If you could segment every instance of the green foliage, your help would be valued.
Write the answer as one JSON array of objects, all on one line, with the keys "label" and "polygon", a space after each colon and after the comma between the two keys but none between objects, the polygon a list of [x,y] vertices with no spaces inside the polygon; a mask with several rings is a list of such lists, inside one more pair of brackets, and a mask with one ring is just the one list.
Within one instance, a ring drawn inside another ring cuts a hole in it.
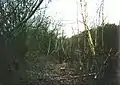
[{"label": "green foliage", "polygon": [[[53,23],[51,19],[50,18],[50,17],[45,16],[44,12],[41,12],[39,15],[34,17],[34,19],[30,19],[32,20],[28,23],[29,27],[28,31],[27,32],[27,40],[26,42],[28,47],[28,51],[26,55],[26,60],[29,68],[27,72],[28,72],[28,76],[31,82],[32,81],[40,79],[46,78],[45,74],[45,70],[44,70],[47,64],[50,63],[56,62],[54,57],[53,57],[55,53],[54,54],[56,44],[56,40],[58,40],[57,30],[56,29],[58,28],[53,28],[50,30],[49,28]],[[34,21],[35,20],[37,21]],[[31,23],[32,22],[34,23]]]},{"label": "green foliage", "polygon": [[[34,23],[35,25],[36,26],[32,25],[31,26],[27,34],[28,38],[27,36],[27,43],[29,50],[29,52],[39,51],[40,54],[42,54],[46,55],[51,54],[55,47],[54,47],[56,39],[57,39],[57,35],[56,35],[54,30],[56,29],[50,30],[49,29],[49,25],[50,25],[52,21],[49,21],[51,20],[47,17],[40,17],[42,18],[35,17],[38,19],[45,18],[41,20],[43,21],[36,22]],[[43,15],[38,15],[41,16]]]},{"label": "green foliage", "polygon": [[[8,0],[4,5],[0,0],[0,54],[1,58],[0,59],[0,83],[1,83],[5,85],[9,83],[10,84],[16,84],[20,83],[20,79],[22,80],[26,80],[28,79],[33,80],[37,80],[40,78],[44,78],[48,77],[49,74],[51,78],[50,72],[51,68],[46,70],[46,66],[52,65],[52,64],[61,63],[62,66],[63,62],[68,62],[64,65],[72,64],[74,68],[75,72],[80,73],[87,74],[91,73],[95,73],[98,79],[106,78],[109,74],[108,75],[110,69],[113,69],[114,66],[110,67],[109,63],[112,61],[112,55],[113,57],[116,53],[118,49],[118,40],[117,34],[118,26],[114,24],[107,24],[103,26],[98,26],[95,30],[93,29],[85,31],[77,35],[70,37],[72,38],[67,38],[64,36],[59,37],[59,35],[58,31],[60,23],[56,23],[49,17],[46,16],[45,12],[41,12],[37,15],[31,18],[31,17],[39,7],[39,5],[43,2],[39,0],[34,1],[32,0],[29,2],[26,0],[21,1],[17,0],[11,1]],[[56,70],[58,65],[58,64],[53,66],[52,71],[58,71],[62,68]],[[93,56],[93,51],[95,51],[94,55]],[[97,30],[97,36],[95,33]],[[102,42],[104,42],[104,45],[102,45]],[[67,73],[69,73],[69,70],[67,70]],[[103,35],[103,40],[102,37],[102,33]],[[103,27],[103,32],[102,30]],[[56,66],[55,68],[53,67]]]},{"label": "green foliage", "polygon": [[16,0],[10,1],[12,0],[7,0],[4,4],[1,0],[0,3],[0,42],[1,40],[0,48],[1,52],[0,53],[1,58],[0,59],[1,62],[0,67],[1,67],[0,72],[0,83],[4,84],[2,85],[13,84],[19,84],[20,82],[20,80],[27,79],[26,70],[25,55],[27,51],[26,41],[26,37],[27,27],[26,23],[31,17],[39,7],[43,0],[36,0],[35,3],[32,1],[25,0],[19,1],[21,0]]},{"label": "green foliage", "polygon": [[[119,26],[118,26],[114,24],[107,24],[103,27],[102,26],[98,26],[98,27],[96,30],[92,29],[90,31],[94,42],[95,44],[95,40],[96,38],[96,42],[95,51],[96,55],[94,56],[92,55],[91,50],[89,46],[89,42],[86,38],[86,47],[84,47],[84,41],[83,43],[84,37],[84,33],[86,32],[84,32],[79,35],[74,36],[70,39],[73,40],[74,48],[72,49],[77,49],[79,50],[75,53],[79,56],[80,67],[81,65],[83,70],[85,73],[93,72],[96,73],[97,78],[100,79],[107,79],[112,78],[108,76],[115,73],[115,69],[117,69],[116,67],[117,57],[114,55],[117,53],[118,49],[118,32],[117,34],[118,30]],[[103,42],[102,40],[102,27],[103,28]],[[95,36],[95,31],[97,31],[97,36]],[[102,41],[103,43],[104,41],[104,46],[102,46]],[[86,48],[86,49],[84,53],[84,48]],[[70,56],[74,58],[76,57],[74,56]],[[79,43],[78,41],[79,38]],[[73,51],[72,53],[74,53]]]}]

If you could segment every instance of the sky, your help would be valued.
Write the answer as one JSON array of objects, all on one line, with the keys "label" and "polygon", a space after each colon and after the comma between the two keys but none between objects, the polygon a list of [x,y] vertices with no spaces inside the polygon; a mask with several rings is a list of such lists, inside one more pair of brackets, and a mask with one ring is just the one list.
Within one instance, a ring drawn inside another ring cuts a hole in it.
[{"label": "sky", "polygon": [[[61,26],[61,29],[64,30],[66,36],[71,37],[75,32],[75,35],[78,31],[79,28],[79,31],[83,31],[84,30],[84,26],[83,23],[81,23],[82,20],[81,15],[80,0],[51,0],[51,2],[50,2],[46,11],[47,15],[51,16],[54,20],[59,21],[64,24],[62,28]],[[106,22],[112,23],[119,24],[120,16],[120,4],[119,6],[120,0],[104,0],[104,12],[105,22],[108,23]],[[88,25],[90,26],[94,26],[94,24],[96,20],[96,11],[99,7],[100,5],[100,1],[103,1],[101,0],[85,0],[87,1],[87,5],[88,19]],[[48,0],[44,0],[44,3],[42,5],[44,8],[44,4],[48,2]],[[77,18],[79,22],[77,25]],[[7,0],[3,0],[1,1],[5,1]]]},{"label": "sky", "polygon": [[[74,28],[74,32],[77,33],[79,27],[80,32],[81,31],[85,30],[84,29],[84,25],[80,22],[79,23],[78,25],[77,22],[77,17],[79,21],[83,21],[82,20],[81,15],[80,5],[78,4],[80,4],[79,0],[52,0],[52,2],[48,4],[47,14],[54,18],[56,21],[59,20],[65,25],[61,28],[64,29],[65,33],[68,37],[72,36],[73,32],[72,28],[73,30]],[[105,22],[108,23],[106,22],[118,24],[120,19],[120,10],[119,12],[120,4],[119,6],[120,0],[104,0],[104,12]],[[88,5],[87,9],[88,15],[89,16],[88,19],[89,19],[88,24],[91,25],[89,26],[94,25],[93,22],[95,23],[96,11],[99,7],[100,5],[100,1],[102,0],[86,0],[88,4],[86,5]]]}]

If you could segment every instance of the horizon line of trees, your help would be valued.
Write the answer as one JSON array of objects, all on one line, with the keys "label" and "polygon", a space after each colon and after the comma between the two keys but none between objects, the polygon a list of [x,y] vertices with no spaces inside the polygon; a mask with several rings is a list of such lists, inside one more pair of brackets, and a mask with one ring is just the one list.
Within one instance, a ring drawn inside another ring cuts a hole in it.
[{"label": "horizon line of trees", "polygon": [[[75,35],[69,38],[67,38],[64,36],[59,37],[58,38],[59,34],[60,23],[56,23],[49,18],[51,17],[46,16],[44,12],[40,12],[37,16],[34,16],[35,11],[39,11],[39,7],[43,1],[44,0],[39,0],[33,1],[25,0],[9,1],[9,0],[5,3],[2,3],[2,1],[0,1],[0,64],[1,62],[0,67],[1,67],[0,72],[0,84],[7,85],[14,85],[21,84],[22,81],[26,81],[29,82],[35,80],[39,80],[39,78],[44,78],[44,69],[48,63],[48,62],[52,63],[57,64],[65,62],[72,64],[77,63],[75,68],[78,73],[80,72],[84,74],[94,73],[98,80],[103,79],[101,80],[106,80],[107,83],[110,79],[110,74],[115,73],[116,66],[117,62],[117,58],[115,55],[118,50],[118,31],[119,25],[111,24],[107,24],[99,26],[95,29],[93,29],[89,30],[89,32],[93,41],[95,54],[93,56],[93,51],[91,48],[91,43],[89,39],[89,35],[87,31],[85,31],[77,35]],[[52,30],[48,29],[50,28],[52,24]],[[35,18],[31,18],[33,15],[34,17]],[[96,33],[97,31],[97,35],[96,37]],[[103,34],[103,38],[102,40],[102,36]]]}]

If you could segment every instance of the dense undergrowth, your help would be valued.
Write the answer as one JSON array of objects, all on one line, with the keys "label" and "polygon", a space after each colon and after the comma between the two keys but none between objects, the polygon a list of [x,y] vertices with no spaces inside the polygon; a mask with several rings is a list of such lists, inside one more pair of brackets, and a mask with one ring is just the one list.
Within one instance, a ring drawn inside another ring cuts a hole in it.
[{"label": "dense undergrowth", "polygon": [[[104,47],[101,46],[101,34],[100,36],[101,30],[100,32],[101,28],[99,25],[98,29],[95,29],[98,31],[97,44],[95,48],[96,55],[93,56],[87,40],[86,38],[86,42],[83,42],[83,41],[85,37],[81,35],[86,32],[84,32],[78,35],[73,36],[70,38],[65,38],[64,36],[59,38],[57,37],[52,37],[50,35],[45,39],[49,41],[48,39],[50,39],[51,41],[50,45],[49,43],[46,44],[48,49],[46,49],[46,53],[41,53],[40,49],[36,51],[34,55],[30,56],[30,55],[33,51],[29,52],[27,56],[33,59],[37,59],[35,60],[31,60],[30,63],[34,63],[34,64],[30,66],[37,66],[33,69],[37,69],[35,70],[38,74],[36,76],[37,79],[39,72],[41,72],[41,75],[43,79],[43,74],[46,78],[50,78],[47,80],[54,80],[57,82],[59,81],[60,84],[63,83],[66,85],[76,85],[81,83],[85,84],[87,83],[91,85],[91,84],[95,84],[100,83],[100,80],[103,81],[106,79],[105,83],[106,82],[111,81],[113,77],[111,76],[109,76],[113,74],[115,76],[116,74],[115,69],[117,69],[117,56],[115,56],[117,51],[117,45],[114,43],[117,43],[117,34],[118,26],[113,24],[106,24],[104,27]],[[37,43],[37,47],[33,46],[35,48],[37,48],[39,45],[44,47],[45,45],[41,45],[40,42],[44,43],[45,44],[46,42],[46,41],[42,40],[44,41],[40,41],[38,45]],[[92,36],[93,40],[95,38],[94,35],[94,30],[90,30],[93,35]],[[84,48],[84,43],[86,43],[86,48],[85,46]],[[49,49],[49,54],[47,54],[48,50]],[[40,54],[44,54],[45,55],[40,55]],[[50,49],[49,48],[49,46],[51,46]],[[84,52],[85,47],[86,49]],[[48,34],[50,33],[48,32],[47,32]],[[52,41],[51,38],[53,39]],[[28,46],[29,47],[32,45]]]},{"label": "dense undergrowth", "polygon": [[[105,83],[110,81],[115,80],[116,71],[117,65],[117,56],[115,56],[118,49],[118,39],[118,35],[117,34],[119,26],[118,26],[114,24],[107,24],[99,26],[95,29],[87,30],[81,33],[68,38],[61,33],[59,32],[61,27],[61,24],[52,20],[52,19],[45,14],[45,11],[40,11],[36,9],[42,3],[39,1],[33,2],[33,0],[29,1],[25,0],[21,1],[18,0],[13,2],[11,1],[7,1],[4,5],[4,3],[0,1],[0,57],[0,68],[1,66],[0,73],[0,84],[5,85],[79,85],[87,85],[85,84],[92,85],[105,85]],[[39,14],[34,16],[35,11]],[[114,77],[110,77],[113,76],[110,74],[114,74]],[[91,44],[92,41],[92,46]]]}]

